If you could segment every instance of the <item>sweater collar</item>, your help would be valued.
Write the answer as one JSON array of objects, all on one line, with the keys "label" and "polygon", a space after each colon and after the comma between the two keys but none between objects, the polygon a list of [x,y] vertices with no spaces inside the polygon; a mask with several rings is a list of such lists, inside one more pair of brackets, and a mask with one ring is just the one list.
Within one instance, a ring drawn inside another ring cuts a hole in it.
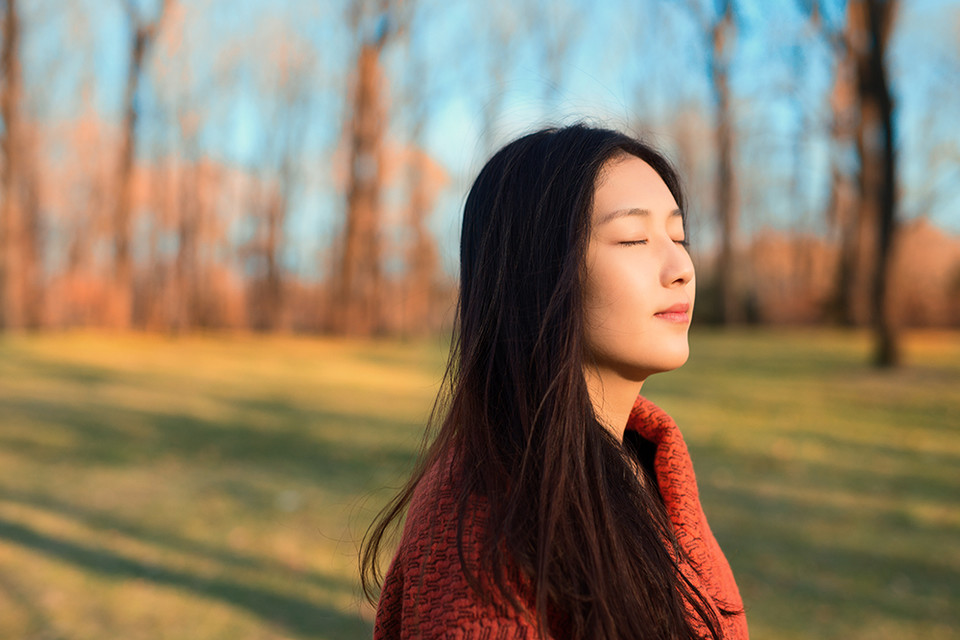
[{"label": "sweater collar", "polygon": [[694,564],[699,566],[708,561],[702,544],[704,519],[692,462],[686,444],[676,423],[665,411],[642,395],[638,395],[625,429],[636,431],[645,439],[655,444],[654,469],[659,489],[679,542],[683,545]]}]

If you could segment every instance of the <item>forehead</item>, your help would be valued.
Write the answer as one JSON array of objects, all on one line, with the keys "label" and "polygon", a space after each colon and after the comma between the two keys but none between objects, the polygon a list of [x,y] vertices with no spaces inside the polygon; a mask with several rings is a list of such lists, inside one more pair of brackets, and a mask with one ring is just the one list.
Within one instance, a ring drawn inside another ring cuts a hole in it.
[{"label": "forehead", "polygon": [[666,184],[656,171],[648,164],[634,155],[609,160],[601,172],[595,191],[592,216],[595,222],[607,213],[623,209],[645,209],[655,214],[669,214],[679,207]]}]

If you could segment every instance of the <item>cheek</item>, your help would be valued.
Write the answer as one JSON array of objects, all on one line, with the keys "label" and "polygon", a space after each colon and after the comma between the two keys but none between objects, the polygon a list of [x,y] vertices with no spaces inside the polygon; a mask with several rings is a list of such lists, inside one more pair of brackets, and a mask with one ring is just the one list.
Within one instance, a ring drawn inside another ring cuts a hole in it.
[{"label": "cheek", "polygon": [[615,304],[617,293],[612,274],[606,260],[598,259],[591,263],[586,280],[584,292],[585,312],[588,327],[596,327],[603,324],[603,319],[609,315],[611,307]]},{"label": "cheek", "polygon": [[625,260],[622,255],[619,260],[599,258],[592,263],[585,285],[585,318],[588,329],[592,329],[599,337],[606,333],[624,334],[639,331],[642,327],[642,320],[648,310],[650,284],[644,282],[643,274],[650,271],[635,258],[631,261]]}]

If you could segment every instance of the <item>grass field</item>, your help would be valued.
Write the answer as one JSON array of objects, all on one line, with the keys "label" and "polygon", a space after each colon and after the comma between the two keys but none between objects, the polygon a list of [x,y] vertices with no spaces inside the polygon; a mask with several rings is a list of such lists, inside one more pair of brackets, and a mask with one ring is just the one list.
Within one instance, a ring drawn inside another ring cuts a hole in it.
[{"label": "grass field", "polygon": [[[366,525],[411,465],[445,357],[442,343],[369,343],[294,338],[65,335],[0,338],[0,637],[38,639],[362,638],[371,636],[370,608],[359,603],[355,546]],[[913,334],[907,340],[907,366],[895,372],[877,372],[864,366],[870,344],[859,333],[746,331],[724,334],[699,331],[692,336],[693,355],[686,368],[648,381],[644,391],[679,421],[693,454],[705,509],[739,579],[754,639],[960,638],[960,334]]]}]

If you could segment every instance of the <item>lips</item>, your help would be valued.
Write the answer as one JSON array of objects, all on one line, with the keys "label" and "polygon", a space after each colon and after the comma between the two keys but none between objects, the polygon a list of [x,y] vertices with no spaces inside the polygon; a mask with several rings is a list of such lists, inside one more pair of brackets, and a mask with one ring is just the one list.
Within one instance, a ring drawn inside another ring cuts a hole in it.
[{"label": "lips", "polygon": [[678,323],[685,323],[689,322],[689,313],[690,305],[687,303],[679,303],[660,311],[655,314],[655,317],[671,322]]}]

